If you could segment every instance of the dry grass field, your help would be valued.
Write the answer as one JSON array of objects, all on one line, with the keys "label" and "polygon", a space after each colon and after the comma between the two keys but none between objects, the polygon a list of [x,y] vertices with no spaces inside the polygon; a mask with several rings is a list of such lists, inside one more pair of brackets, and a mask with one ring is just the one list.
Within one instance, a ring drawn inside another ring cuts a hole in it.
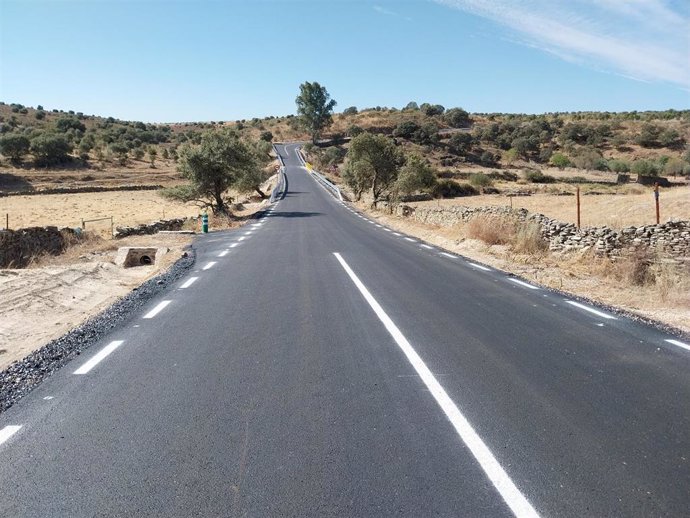
[{"label": "dry grass field", "polygon": [[[626,226],[651,224],[655,224],[655,205],[652,188],[630,185],[631,194],[622,194],[581,195],[581,225],[586,226],[607,226],[618,229]],[[408,203],[412,206],[427,206],[436,207],[463,206],[474,207],[500,205],[526,209],[563,222],[577,223],[576,196],[559,196],[545,192],[527,196],[485,195],[432,201]],[[661,222],[673,219],[690,220],[690,186],[660,189]],[[560,185],[555,189],[574,193],[575,189],[572,185]],[[547,189],[553,189],[554,185],[549,185]]]},{"label": "dry grass field", "polygon": [[[162,219],[178,218],[199,215],[199,209],[192,204],[185,204],[168,200],[162,197],[158,191],[115,191],[107,192],[45,195],[13,196],[0,198],[0,227],[5,227],[5,215],[9,213],[9,224],[11,229],[49,225],[76,227],[81,225],[81,220],[113,217],[115,226],[140,224]],[[109,229],[110,221],[87,225],[87,229]]]}]

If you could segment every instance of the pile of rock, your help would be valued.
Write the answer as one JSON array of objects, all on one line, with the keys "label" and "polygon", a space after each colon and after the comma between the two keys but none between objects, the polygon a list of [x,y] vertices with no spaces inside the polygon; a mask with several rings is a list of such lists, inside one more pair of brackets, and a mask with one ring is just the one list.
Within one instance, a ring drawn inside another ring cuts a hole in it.
[{"label": "pile of rock", "polygon": [[121,238],[136,235],[149,235],[157,233],[161,231],[178,231],[182,229],[188,218],[177,218],[173,219],[156,221],[149,224],[143,224],[132,227],[128,226],[120,227],[116,227],[114,234],[114,238]]}]

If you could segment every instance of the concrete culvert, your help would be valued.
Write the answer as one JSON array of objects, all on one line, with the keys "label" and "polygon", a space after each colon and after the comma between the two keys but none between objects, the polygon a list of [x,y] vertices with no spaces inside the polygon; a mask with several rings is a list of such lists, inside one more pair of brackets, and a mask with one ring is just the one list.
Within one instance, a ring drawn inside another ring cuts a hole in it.
[{"label": "concrete culvert", "polygon": [[142,265],[149,265],[153,262],[150,256],[146,255],[142,255],[139,260]]}]

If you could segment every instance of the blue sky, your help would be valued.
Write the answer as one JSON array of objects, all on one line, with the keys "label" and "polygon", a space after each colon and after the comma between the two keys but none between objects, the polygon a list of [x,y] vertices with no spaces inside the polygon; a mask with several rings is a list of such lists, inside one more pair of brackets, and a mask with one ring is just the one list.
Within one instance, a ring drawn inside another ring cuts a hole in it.
[{"label": "blue sky", "polygon": [[690,109],[690,2],[683,0],[242,0],[214,1],[0,0],[0,100],[151,122],[227,120],[294,113],[299,83],[318,80],[338,103],[336,112],[348,107],[403,106],[410,101],[439,103],[447,107],[460,106],[472,112],[542,113],[548,111]]}]

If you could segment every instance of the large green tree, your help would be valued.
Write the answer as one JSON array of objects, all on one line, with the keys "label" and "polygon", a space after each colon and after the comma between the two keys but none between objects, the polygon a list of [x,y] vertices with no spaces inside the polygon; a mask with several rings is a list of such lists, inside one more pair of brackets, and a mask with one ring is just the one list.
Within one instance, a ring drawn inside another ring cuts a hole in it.
[{"label": "large green tree", "polygon": [[358,200],[365,191],[370,191],[373,197],[373,205],[389,194],[398,176],[398,170],[405,160],[395,145],[389,138],[382,135],[375,135],[365,132],[352,139],[347,155],[347,163],[343,175],[344,180],[353,189]]},{"label": "large green tree", "polygon": [[318,82],[306,82],[300,85],[300,94],[296,97],[297,111],[305,128],[309,131],[313,142],[315,144],[322,131],[332,123],[332,116],[333,110],[337,103],[331,98],[325,87],[321,86]]},{"label": "large green tree", "polygon": [[188,201],[195,201],[202,205],[210,208],[217,213],[227,213],[228,209],[225,194],[228,189],[232,187],[241,191],[253,189],[259,180],[261,164],[255,147],[241,139],[236,133],[227,131],[208,131],[202,135],[200,145],[183,145],[179,155],[178,169],[190,181],[189,185],[168,194],[176,198]]}]

